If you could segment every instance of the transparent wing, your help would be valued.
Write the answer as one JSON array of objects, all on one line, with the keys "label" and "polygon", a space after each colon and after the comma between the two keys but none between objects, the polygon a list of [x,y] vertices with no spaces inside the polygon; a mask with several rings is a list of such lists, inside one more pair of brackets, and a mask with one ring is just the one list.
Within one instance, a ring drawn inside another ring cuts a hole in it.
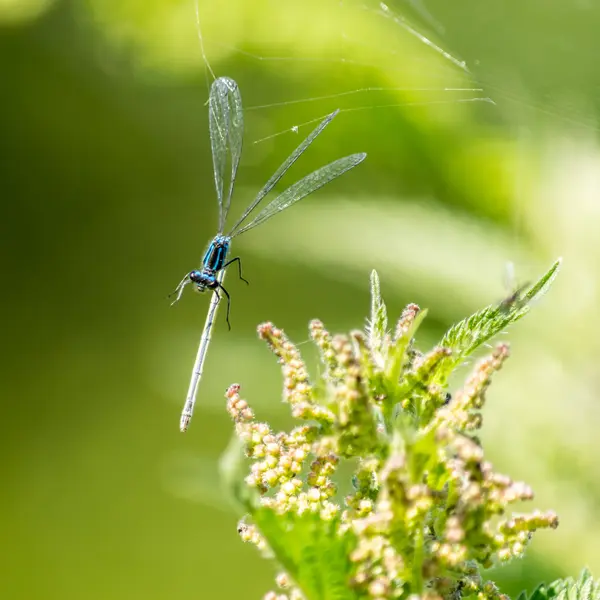
[{"label": "transparent wing", "polygon": [[240,234],[257,226],[325,185],[359,164],[367,157],[365,153],[351,155],[337,160],[317,170],[306,176],[288,188],[267,205],[253,220],[240,229],[232,233],[232,237]]},{"label": "transparent wing", "polygon": [[234,232],[271,190],[314,140],[334,118],[340,110],[336,110],[325,118],[305,139],[284,162],[262,188],[254,200],[248,207],[232,228],[231,235],[235,235]]},{"label": "transparent wing", "polygon": [[[215,184],[219,209],[219,233],[223,232],[227,215],[229,210],[236,174],[242,150],[243,132],[243,113],[241,95],[238,87],[235,81],[226,77],[222,77],[215,80],[211,87],[209,98],[209,127],[212,151]],[[227,190],[224,190],[226,174],[228,167],[230,172]]]}]

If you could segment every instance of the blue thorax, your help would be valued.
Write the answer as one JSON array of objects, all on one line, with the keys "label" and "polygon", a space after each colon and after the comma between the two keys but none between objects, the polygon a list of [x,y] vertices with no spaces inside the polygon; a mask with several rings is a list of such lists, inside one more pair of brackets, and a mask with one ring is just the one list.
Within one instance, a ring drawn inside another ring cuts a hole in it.
[{"label": "blue thorax", "polygon": [[202,261],[202,269],[192,271],[189,275],[190,280],[195,283],[199,291],[203,291],[207,288],[214,289],[218,287],[216,273],[221,270],[224,266],[230,245],[230,238],[223,235],[217,235],[212,241],[209,246]]},{"label": "blue thorax", "polygon": [[222,269],[228,253],[230,245],[230,238],[223,235],[217,235],[212,241],[209,246],[202,261],[202,269],[205,271],[209,271],[216,272]]}]

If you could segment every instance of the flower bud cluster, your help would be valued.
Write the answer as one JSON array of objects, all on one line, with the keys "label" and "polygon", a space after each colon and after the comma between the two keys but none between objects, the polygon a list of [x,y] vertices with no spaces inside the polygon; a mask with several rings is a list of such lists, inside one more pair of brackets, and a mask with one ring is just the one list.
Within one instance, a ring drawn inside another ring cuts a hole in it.
[{"label": "flower bud cluster", "polygon": [[394,337],[395,341],[409,336],[416,318],[420,311],[420,306],[411,303],[406,306],[402,313],[400,318],[397,323]]},{"label": "flower bud cluster", "polygon": [[283,333],[271,323],[264,323],[258,327],[259,338],[265,340],[273,353],[277,356],[282,369],[284,379],[283,394],[283,401],[288,403],[292,410],[292,416],[299,419],[308,420],[313,420],[324,423],[329,423],[333,422],[334,417],[326,408],[312,401],[313,390],[309,380],[308,371],[299,351]]},{"label": "flower bud cluster", "polygon": [[372,403],[368,393],[367,384],[356,350],[349,337],[338,335],[333,338],[332,346],[336,354],[336,372],[342,374],[336,381],[330,383],[330,392],[333,403],[331,410],[336,416],[334,430],[338,437],[338,446],[340,454],[347,457],[368,455],[377,447],[378,439],[376,423],[374,417]]},{"label": "flower bud cluster", "polygon": [[[403,597],[418,600],[458,599],[464,595],[493,600],[505,600],[494,584],[483,580],[479,570],[523,555],[534,531],[559,525],[554,512],[510,515],[508,505],[533,498],[530,487],[494,471],[473,431],[481,427],[481,411],[491,379],[509,355],[508,345],[500,344],[478,364],[461,389],[450,398],[441,372],[450,361],[451,352],[441,345],[424,354],[412,350],[414,330],[420,321],[418,306],[411,304],[404,310],[392,336],[377,327],[377,318],[372,318],[367,334],[331,335],[319,320],[310,324],[310,334],[319,351],[324,370],[320,383],[313,386],[299,351],[281,331],[268,322],[259,327],[259,336],[265,340],[282,365],[284,383],[283,400],[290,405],[292,416],[309,422],[285,432],[274,433],[269,425],[258,421],[235,384],[227,392],[227,407],[251,465],[244,483],[259,494],[255,511],[266,511],[283,521],[287,533],[308,514],[323,524],[315,532],[327,531],[347,549],[348,572],[345,581],[361,599],[384,600]],[[286,572],[277,577],[279,592],[269,592],[264,600],[292,600],[311,599],[300,581],[292,581]],[[265,530],[245,523],[239,527],[240,536],[263,550],[274,541]],[[344,494],[343,506],[337,496],[336,475],[341,462],[353,467],[352,491],[339,484]],[[378,348],[368,345],[376,339]]]},{"label": "flower bud cluster", "polygon": [[[340,508],[329,500],[335,495],[336,488],[331,479],[339,460],[337,455],[329,450],[323,439],[316,439],[316,426],[307,425],[296,427],[290,432],[280,432],[275,435],[267,424],[255,420],[253,412],[239,394],[239,385],[234,384],[227,391],[227,408],[235,423],[237,435],[244,444],[246,455],[252,460],[250,473],[245,480],[247,485],[258,490],[261,495],[261,505],[278,513],[293,512],[300,515],[307,511],[319,513],[324,520],[331,520],[338,512]],[[302,381],[305,388],[302,395],[310,388],[305,367],[296,349],[279,330],[266,324],[259,329],[260,335],[266,339],[281,361],[289,360],[292,366],[284,365],[284,372],[287,376],[284,396],[294,409],[301,405],[321,408],[316,404],[298,395],[296,383]],[[315,409],[311,414],[313,419],[317,421],[322,413]]]},{"label": "flower bud cluster", "polygon": [[485,393],[491,382],[492,375],[500,369],[509,355],[509,344],[502,343],[495,348],[491,356],[485,358],[478,363],[474,371],[468,378],[463,388],[456,393],[447,407],[438,413],[438,419],[451,423],[454,428],[461,431],[472,431],[480,428],[482,424],[482,418],[480,412],[485,402]]}]

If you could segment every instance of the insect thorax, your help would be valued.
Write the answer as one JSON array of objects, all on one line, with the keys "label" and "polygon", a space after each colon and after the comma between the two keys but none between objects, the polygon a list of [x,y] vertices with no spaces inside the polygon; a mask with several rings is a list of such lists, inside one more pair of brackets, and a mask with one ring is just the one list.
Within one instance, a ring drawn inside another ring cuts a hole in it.
[{"label": "insect thorax", "polygon": [[203,270],[207,270],[216,272],[222,269],[228,253],[230,244],[230,238],[223,235],[217,235],[211,242],[202,261]]}]

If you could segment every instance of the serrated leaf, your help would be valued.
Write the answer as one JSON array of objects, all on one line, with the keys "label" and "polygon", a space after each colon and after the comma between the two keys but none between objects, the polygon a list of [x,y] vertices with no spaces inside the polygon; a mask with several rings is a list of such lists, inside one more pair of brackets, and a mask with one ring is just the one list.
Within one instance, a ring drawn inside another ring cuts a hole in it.
[{"label": "serrated leaf", "polygon": [[562,258],[559,258],[546,273],[542,276],[538,282],[532,285],[524,295],[523,299],[529,304],[545,295],[556,277],[562,263]]},{"label": "serrated leaf", "polygon": [[518,600],[600,600],[600,582],[595,581],[587,568],[582,571],[578,580],[576,581],[572,578],[566,578],[557,580],[549,584],[541,584],[529,597],[524,591],[519,595]]},{"label": "serrated leaf", "polygon": [[388,323],[386,306],[381,296],[380,283],[377,272],[373,270],[370,277],[371,287],[371,313],[368,327],[369,341],[369,346],[372,351],[382,352]]},{"label": "serrated leaf", "polygon": [[349,557],[355,542],[354,536],[349,531],[343,534],[337,533],[338,519],[323,520],[318,513],[307,512],[301,515],[291,514],[278,514],[269,509],[262,508],[251,514],[252,518],[282,566],[289,574],[308,600],[357,600],[358,596],[349,584],[352,566]]},{"label": "serrated leaf", "polygon": [[562,259],[558,259],[552,266],[539,280],[522,291],[518,291],[509,298],[481,310],[453,326],[444,336],[438,345],[448,348],[452,351],[452,355],[444,361],[437,378],[437,383],[444,383],[451,372],[478,348],[513,323],[519,320],[529,312],[531,304],[545,294],[556,276],[560,267]]}]

